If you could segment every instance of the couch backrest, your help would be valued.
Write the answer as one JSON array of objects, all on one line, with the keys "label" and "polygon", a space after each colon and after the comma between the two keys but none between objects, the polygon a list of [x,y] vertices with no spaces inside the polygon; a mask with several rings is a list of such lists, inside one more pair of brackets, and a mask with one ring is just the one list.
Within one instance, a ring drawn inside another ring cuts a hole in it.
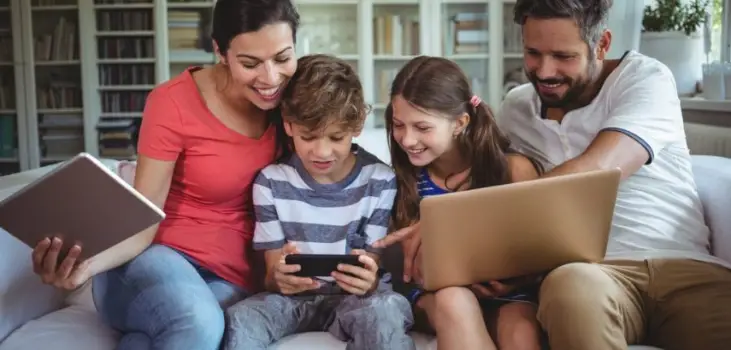
[{"label": "couch backrest", "polygon": [[705,219],[712,233],[712,252],[718,257],[731,263],[731,158],[713,156],[695,155],[693,159],[693,171],[700,198],[703,204]]}]

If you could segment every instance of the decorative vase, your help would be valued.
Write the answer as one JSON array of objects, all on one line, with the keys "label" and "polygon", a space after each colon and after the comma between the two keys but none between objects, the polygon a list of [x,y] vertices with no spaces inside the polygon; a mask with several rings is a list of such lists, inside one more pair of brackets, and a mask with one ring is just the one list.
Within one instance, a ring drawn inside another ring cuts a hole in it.
[{"label": "decorative vase", "polygon": [[698,32],[688,35],[680,31],[670,31],[666,32],[643,32],[641,36],[640,52],[648,56],[652,57],[665,64],[670,70],[674,76],[678,93],[681,96],[693,96],[697,91],[697,87],[703,76],[702,66],[704,62],[704,58],[702,34]]}]

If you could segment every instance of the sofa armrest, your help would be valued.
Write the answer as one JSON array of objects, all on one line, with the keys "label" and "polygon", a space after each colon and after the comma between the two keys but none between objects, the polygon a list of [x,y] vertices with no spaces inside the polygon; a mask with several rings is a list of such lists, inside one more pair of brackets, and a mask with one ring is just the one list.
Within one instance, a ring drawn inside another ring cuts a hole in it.
[{"label": "sofa armrest", "polygon": [[703,205],[705,220],[711,231],[712,254],[726,261],[731,262],[731,158],[701,155],[693,155],[693,171],[700,198]]},{"label": "sofa armrest", "polygon": [[[4,340],[12,331],[29,321],[62,307],[65,294],[55,288],[43,284],[40,279],[32,272],[31,253],[32,249],[27,246],[0,227],[0,281],[0,343]],[[11,175],[0,177],[0,201],[4,199],[29,183],[39,178],[56,166],[52,165]]]}]

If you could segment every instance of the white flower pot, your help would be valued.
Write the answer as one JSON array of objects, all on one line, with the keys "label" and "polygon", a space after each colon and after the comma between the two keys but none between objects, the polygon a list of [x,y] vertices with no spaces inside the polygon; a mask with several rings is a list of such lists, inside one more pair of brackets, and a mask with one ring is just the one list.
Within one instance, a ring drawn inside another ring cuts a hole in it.
[{"label": "white flower pot", "polygon": [[702,81],[702,66],[704,62],[703,43],[701,32],[697,32],[689,36],[683,32],[677,31],[670,32],[643,32],[641,36],[640,47],[640,52],[646,55],[654,58],[665,64],[673,74],[675,79],[679,96],[685,96],[696,94],[696,87],[698,82]]}]

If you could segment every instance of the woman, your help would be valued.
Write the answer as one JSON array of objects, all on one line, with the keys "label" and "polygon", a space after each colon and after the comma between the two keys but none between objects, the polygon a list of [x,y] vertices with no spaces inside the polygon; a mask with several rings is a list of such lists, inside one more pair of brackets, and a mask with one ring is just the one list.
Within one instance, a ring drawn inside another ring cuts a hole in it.
[{"label": "woman", "polygon": [[108,324],[124,334],[117,349],[181,349],[218,350],[224,329],[223,308],[258,289],[251,261],[251,244],[253,229],[251,190],[255,174],[275,159],[278,129],[266,111],[274,111],[279,102],[280,92],[296,69],[294,43],[299,17],[290,0],[218,0],[215,6],[212,36],[220,63],[208,68],[194,67],[154,89],[148,96],[139,137],[135,188],[157,205],[163,207],[167,215],[160,224],[143,231],[109,250],[80,264],[75,263],[81,249],[76,245],[59,265],[58,254],[63,244],[58,238],[39,242],[33,253],[34,268],[45,282],[69,290],[75,289],[93,277],[93,296],[99,313]]}]

